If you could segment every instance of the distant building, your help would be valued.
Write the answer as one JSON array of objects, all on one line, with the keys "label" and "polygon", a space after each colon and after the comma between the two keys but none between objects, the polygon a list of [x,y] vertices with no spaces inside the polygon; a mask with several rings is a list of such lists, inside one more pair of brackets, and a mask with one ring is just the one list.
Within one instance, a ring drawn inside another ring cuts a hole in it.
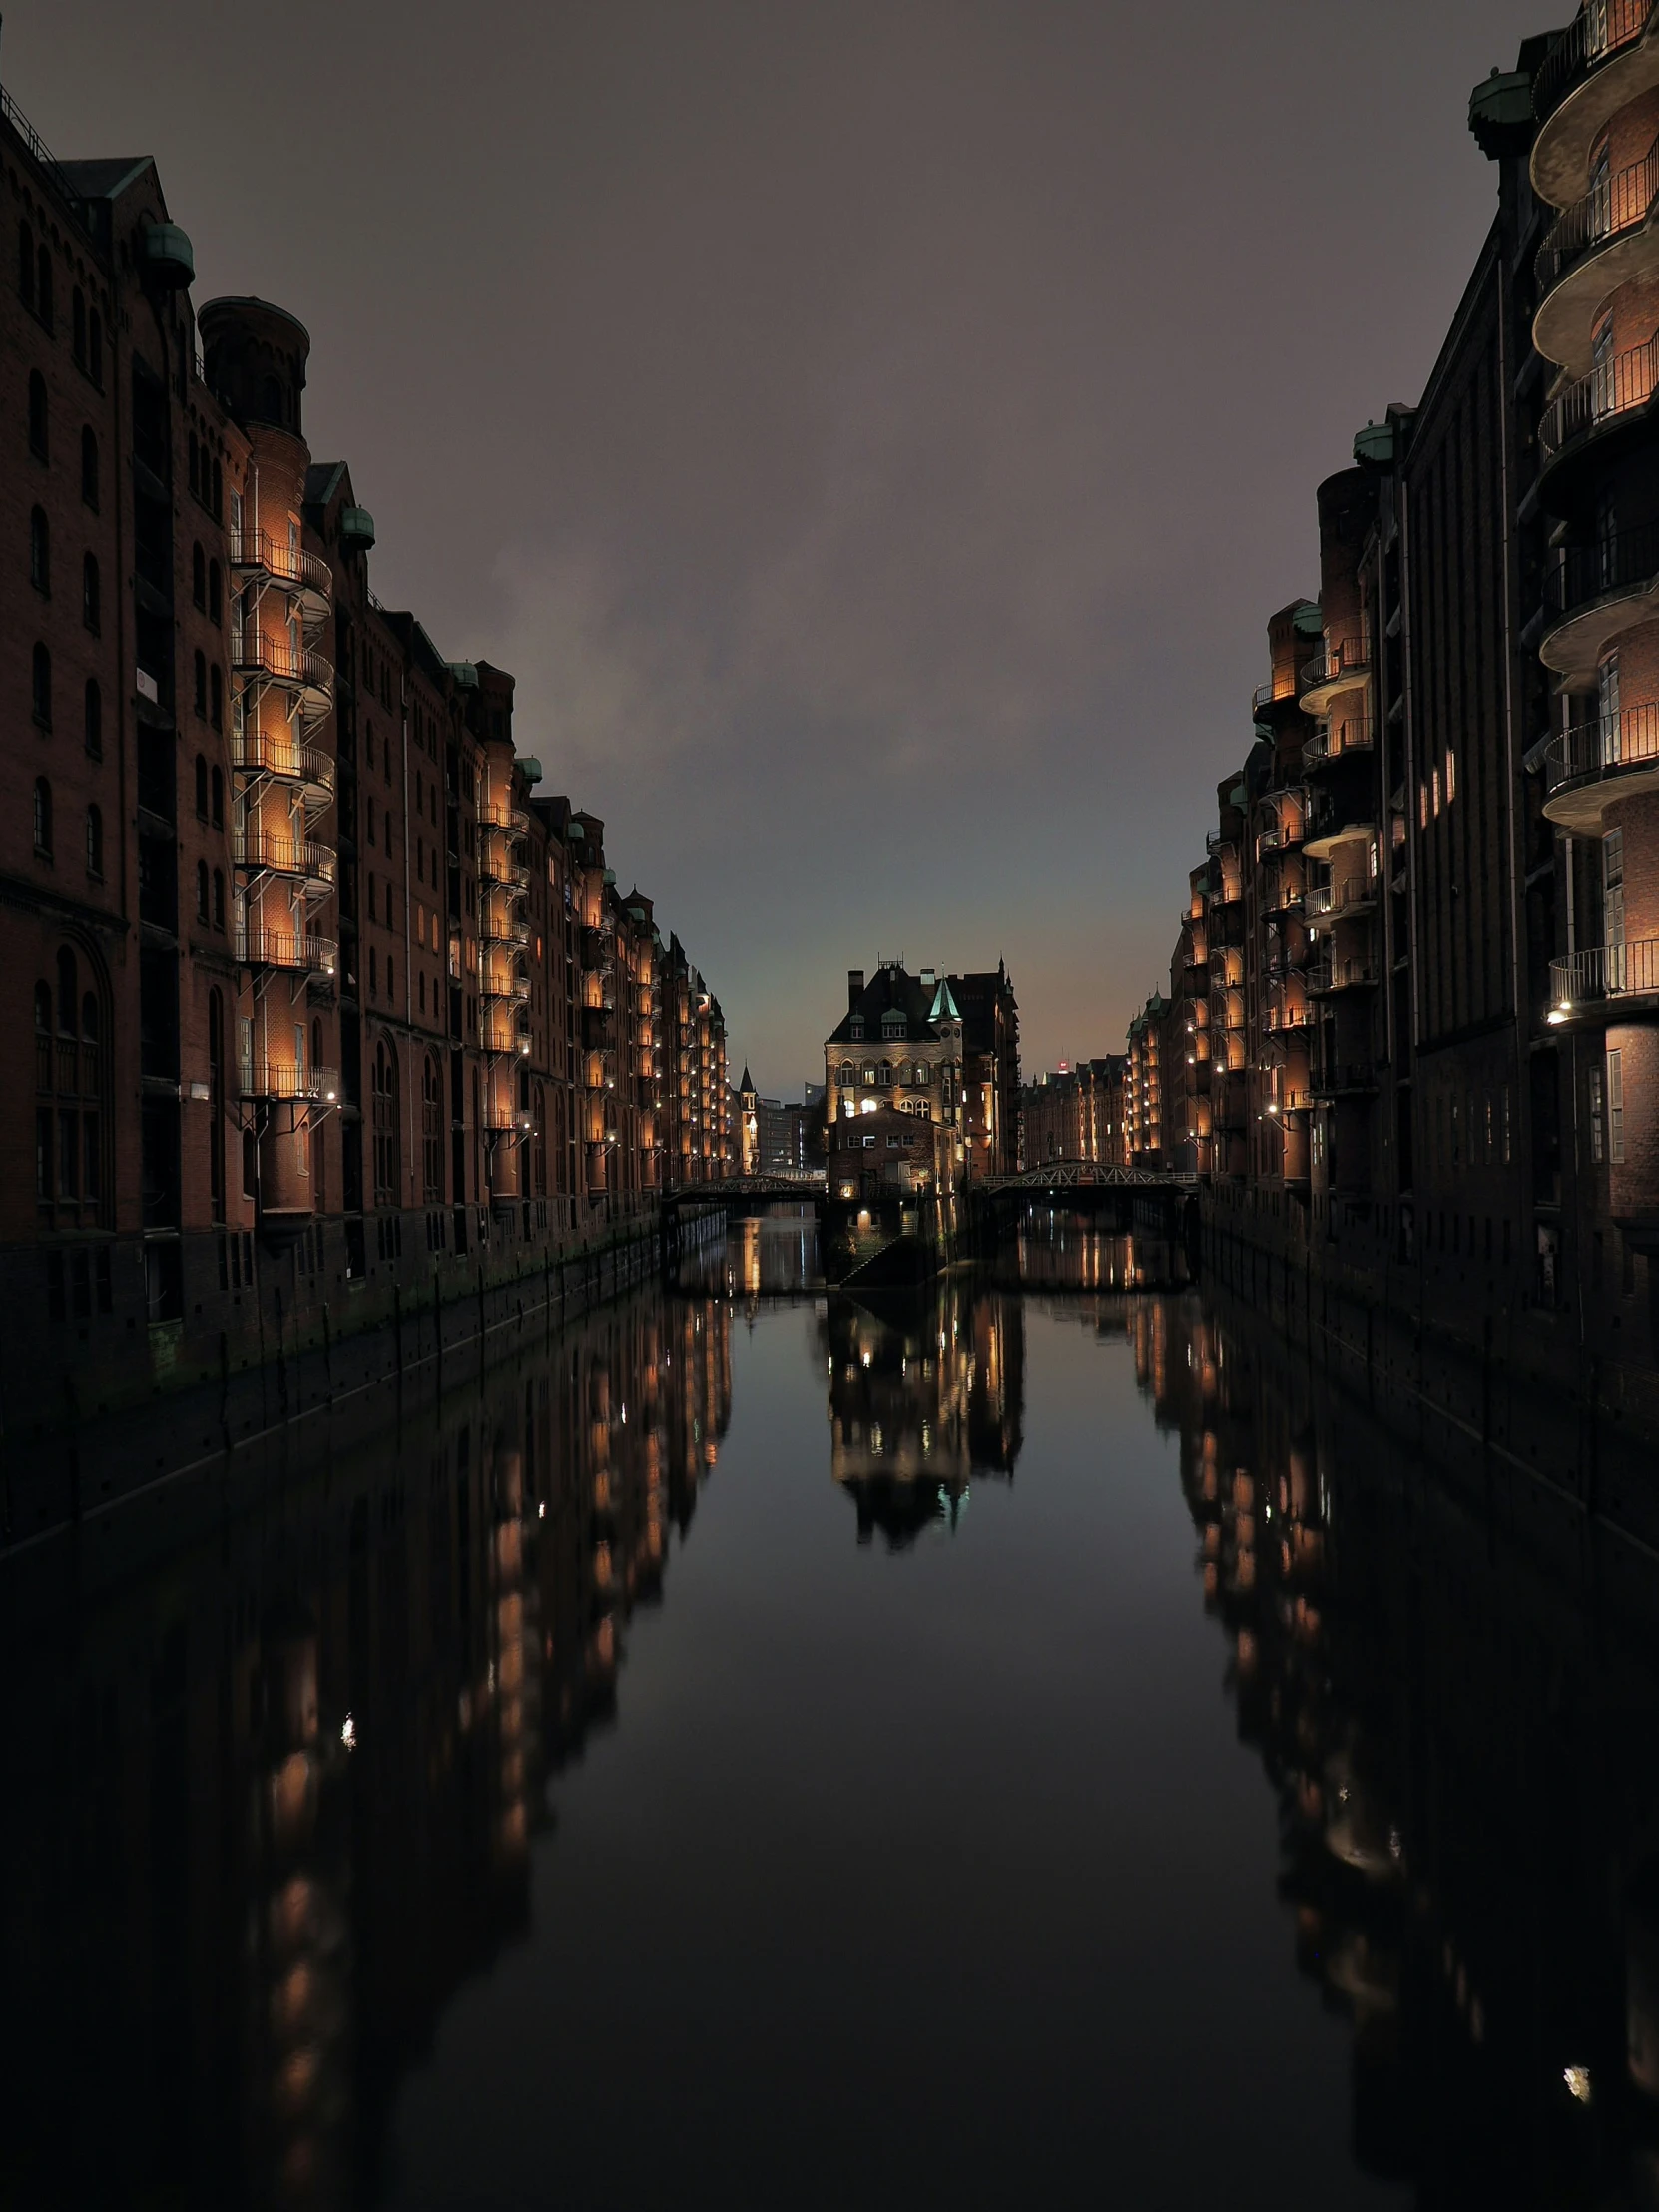
[{"label": "distant building", "polygon": [[1036,1167],[1062,1161],[1127,1166],[1130,1152],[1125,1115],[1126,1055],[1114,1053],[1043,1074],[1019,1093],[1025,1166]]},{"label": "distant building", "polygon": [[834,1125],[885,1109],[923,1120],[949,1132],[949,1175],[954,1181],[1014,1170],[1019,1158],[1018,1010],[1006,972],[942,977],[929,967],[912,976],[898,961],[886,961],[867,980],[862,969],[848,970],[848,1012],[826,1041],[826,1099],[834,1174]]}]

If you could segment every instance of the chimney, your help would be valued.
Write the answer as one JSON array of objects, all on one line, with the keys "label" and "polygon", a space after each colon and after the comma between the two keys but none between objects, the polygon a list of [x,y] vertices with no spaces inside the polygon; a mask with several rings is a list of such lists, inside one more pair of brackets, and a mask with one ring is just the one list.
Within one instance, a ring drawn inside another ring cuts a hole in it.
[{"label": "chimney", "polygon": [[932,988],[936,986],[936,973],[934,967],[926,966],[920,970],[920,981],[923,987]]},{"label": "chimney", "polygon": [[855,1011],[864,990],[864,970],[854,968],[848,970],[848,1011]]}]

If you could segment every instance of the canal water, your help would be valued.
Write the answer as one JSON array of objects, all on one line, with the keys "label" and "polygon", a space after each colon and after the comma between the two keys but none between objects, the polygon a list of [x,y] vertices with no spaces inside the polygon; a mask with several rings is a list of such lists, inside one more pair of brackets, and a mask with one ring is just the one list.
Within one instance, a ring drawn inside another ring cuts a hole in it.
[{"label": "canal water", "polygon": [[1043,1215],[999,1267],[891,1302],[825,1295],[810,1219],[739,1224],[676,1284],[610,1306],[440,1400],[388,1395],[371,1444],[308,1435],[277,1478],[219,1477],[2,1564],[0,1881],[7,2056],[0,2082],[0,2204],[386,2208],[1098,2203],[1139,2207],[1648,2205],[1659,2201],[1659,1720],[1652,1569],[1579,1529],[1524,1543],[1502,1496],[1438,1474],[1383,1409],[1347,1403],[1241,1311],[1150,1286],[1146,1252]]}]

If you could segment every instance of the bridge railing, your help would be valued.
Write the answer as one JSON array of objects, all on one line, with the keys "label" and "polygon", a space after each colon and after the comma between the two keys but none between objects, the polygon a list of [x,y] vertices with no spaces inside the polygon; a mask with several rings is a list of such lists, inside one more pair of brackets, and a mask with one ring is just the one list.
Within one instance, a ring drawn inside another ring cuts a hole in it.
[{"label": "bridge railing", "polygon": [[985,1178],[979,1186],[992,1191],[1047,1190],[1084,1187],[1089,1188],[1184,1190],[1196,1189],[1199,1179],[1195,1172],[1187,1171],[1127,1167],[1089,1161],[1052,1161],[1015,1174]]}]

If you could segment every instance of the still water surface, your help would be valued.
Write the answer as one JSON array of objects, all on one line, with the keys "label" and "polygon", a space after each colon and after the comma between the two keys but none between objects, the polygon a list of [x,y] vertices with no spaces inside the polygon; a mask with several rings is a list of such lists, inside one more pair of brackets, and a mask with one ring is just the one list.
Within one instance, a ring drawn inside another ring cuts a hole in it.
[{"label": "still water surface", "polygon": [[1653,1695],[1635,1585],[1613,1607],[1570,1559],[1533,1566],[1399,1444],[1201,1297],[1123,1292],[1134,1256],[1063,1222],[1033,1225],[1021,1267],[877,1310],[818,1290],[810,1224],[748,1223],[678,1286],[608,1308],[439,1405],[389,1402],[373,1447],[314,1447],[244,1510],[121,1527],[5,1571],[3,1936],[9,2056],[0,2093],[0,2202],[371,2208],[1099,2202],[1152,2207],[1649,2203],[1655,2052],[1644,1854],[1655,1848]]}]

